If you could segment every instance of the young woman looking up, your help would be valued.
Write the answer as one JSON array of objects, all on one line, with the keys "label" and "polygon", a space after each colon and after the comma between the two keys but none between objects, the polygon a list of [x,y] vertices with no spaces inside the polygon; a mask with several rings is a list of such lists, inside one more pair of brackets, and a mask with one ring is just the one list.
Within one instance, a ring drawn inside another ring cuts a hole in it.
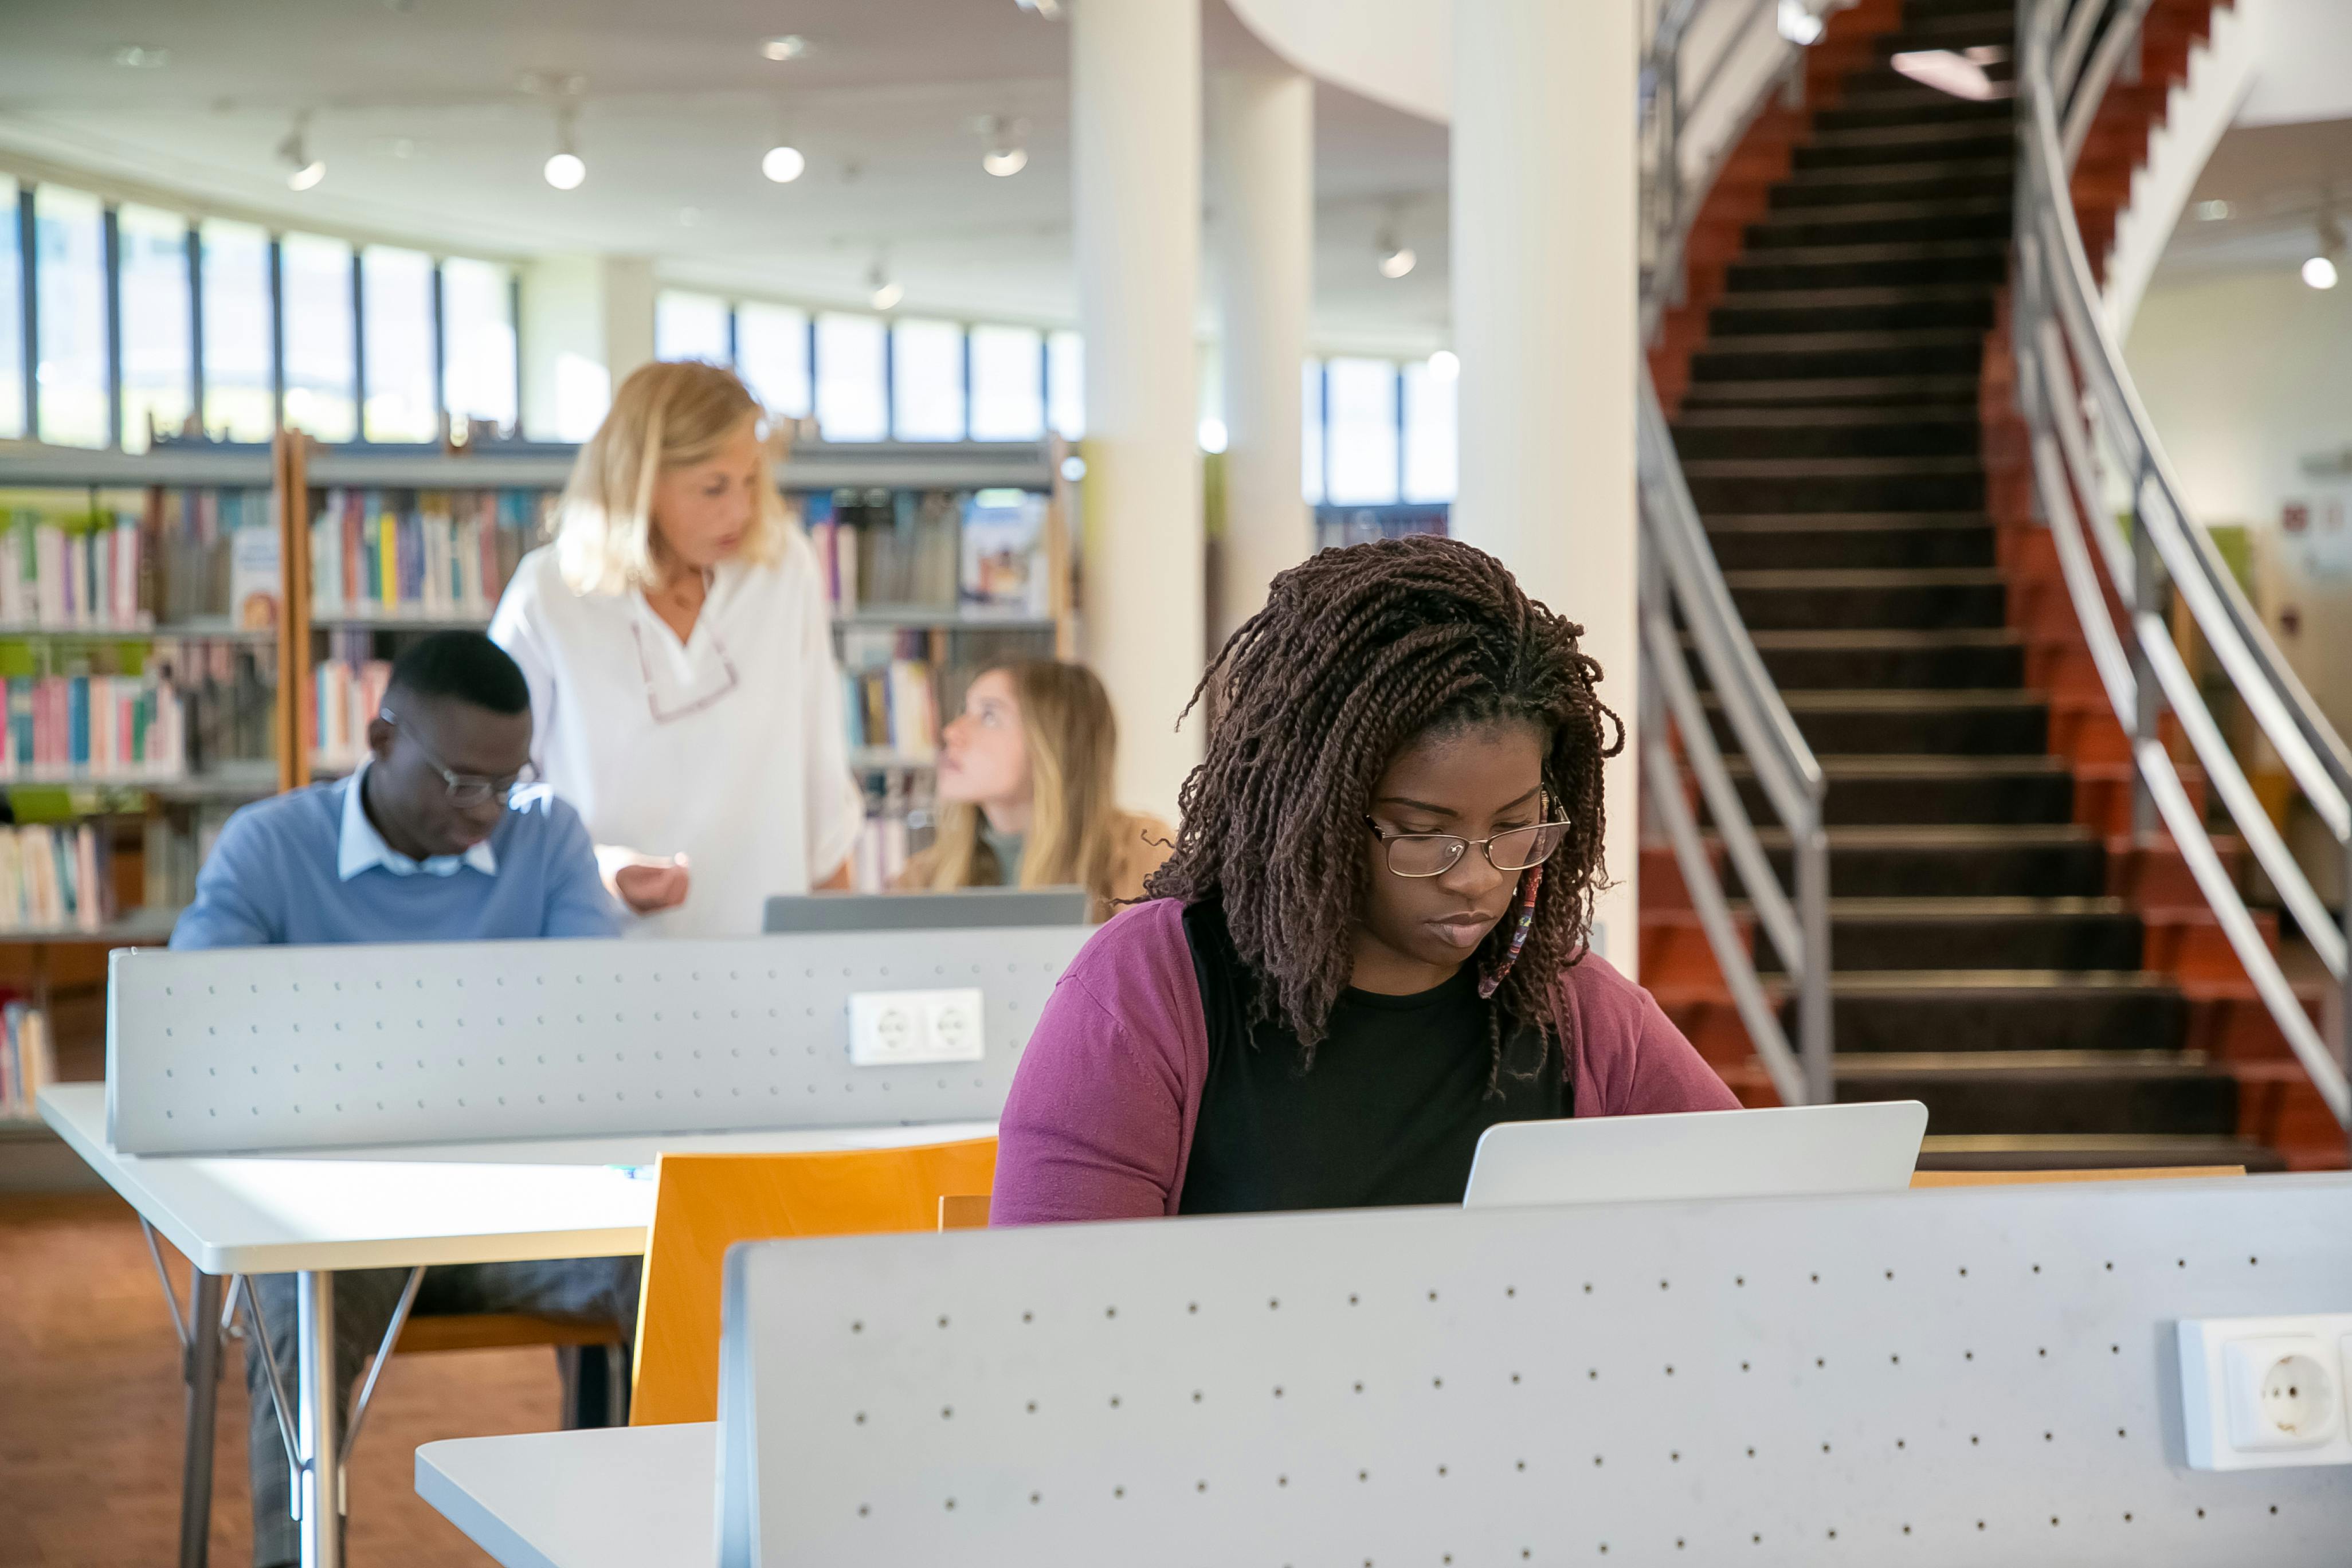
[{"label": "young woman looking up", "polygon": [[826,599],[811,546],[782,508],[760,405],[730,372],[688,361],[645,364],[622,382],[601,429],[582,449],[557,513],[553,542],[524,557],[502,598],[488,634],[516,659],[530,683],[539,775],[586,821],[614,891],[637,915],[631,934],[680,936],[757,935],[767,897],[845,884],[845,864],[864,822],[863,800],[848,768],[841,681],[832,647]]},{"label": "young woman looking up", "polygon": [[1528,598],[1498,562],[1458,542],[1415,537],[1326,552],[1275,579],[1267,605],[1230,639],[1202,682],[1220,702],[1204,761],[1183,786],[1181,830],[1145,902],[1106,924],[1065,974],[1027,1047],[1003,1114],[992,1216],[994,1224],[1460,1201],[1478,1135],[1498,1121],[1726,1109],[1738,1103],[1651,998],[1587,948],[1594,889],[1603,884],[1601,764],[1622,747],[1622,727],[1595,694],[1601,669],[1578,649],[1580,628]]},{"label": "young woman looking up", "polygon": [[1164,860],[1171,833],[1159,820],[1118,810],[1112,795],[1117,730],[1108,695],[1093,672],[1075,664],[1039,660],[994,667],[978,674],[968,689],[962,713],[945,725],[938,778],[940,825],[934,844],[912,860],[899,885],[908,889],[1083,886],[1091,896],[1090,918],[1099,922],[1141,896],[1145,879]]}]

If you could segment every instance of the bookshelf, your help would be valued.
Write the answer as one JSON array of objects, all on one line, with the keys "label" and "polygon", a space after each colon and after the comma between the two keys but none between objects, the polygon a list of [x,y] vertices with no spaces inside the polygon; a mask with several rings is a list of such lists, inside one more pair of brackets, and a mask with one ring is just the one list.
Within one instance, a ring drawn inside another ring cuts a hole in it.
[{"label": "bookshelf", "polygon": [[[859,886],[882,887],[928,836],[938,729],[977,667],[1008,657],[1071,657],[1076,649],[1074,489],[1064,475],[1066,443],[800,443],[778,472],[790,508],[817,545],[848,690],[851,763],[868,793],[869,830],[854,870]],[[285,490],[289,533],[306,542],[289,552],[288,668],[298,671],[291,785],[349,770],[387,668],[407,637],[436,629],[484,627],[520,555],[540,541],[576,449],[546,444],[521,450],[465,453],[306,447],[293,454]],[[1011,545],[992,563],[965,548],[975,526]]]}]

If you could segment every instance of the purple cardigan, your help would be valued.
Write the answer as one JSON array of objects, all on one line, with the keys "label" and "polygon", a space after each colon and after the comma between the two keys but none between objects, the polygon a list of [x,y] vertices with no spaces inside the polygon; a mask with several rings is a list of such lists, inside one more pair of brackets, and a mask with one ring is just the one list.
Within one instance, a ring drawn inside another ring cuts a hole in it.
[{"label": "purple cardigan", "polygon": [[[1208,1042],[1202,1001],[1178,900],[1158,900],[1125,910],[1092,937],[1057,984],[1019,1066],[1001,1121],[990,1223],[1002,1226],[1160,1216],[1177,1213],[1208,1068]],[[1575,1114],[1583,1117],[1736,1109],[1738,1102],[1645,991],[1592,955],[1559,976],[1557,1010],[1573,1057]]]}]

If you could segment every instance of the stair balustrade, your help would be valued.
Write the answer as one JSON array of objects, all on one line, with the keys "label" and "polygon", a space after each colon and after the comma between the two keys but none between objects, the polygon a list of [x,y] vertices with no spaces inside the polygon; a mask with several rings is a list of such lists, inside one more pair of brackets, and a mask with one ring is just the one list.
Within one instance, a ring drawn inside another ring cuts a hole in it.
[{"label": "stair balustrade", "polygon": [[[2031,479],[2101,687],[2125,732],[2134,767],[2133,831],[2140,842],[2168,832],[2265,1007],[2338,1124],[2352,1129],[2346,1070],[2352,1047],[2352,757],[2279,653],[2205,531],[2198,524],[2109,331],[2073,199],[2073,174],[2107,92],[2135,63],[2153,0],[2023,0],[2019,8],[2020,144],[2012,324],[2019,398],[2030,442]],[[2331,915],[2256,795],[2182,655],[2168,612],[2176,599],[2187,611],[2229,684],[2334,840],[2345,871],[2344,910]],[[2165,736],[2175,728],[2189,747],[2208,785],[2333,981],[2324,1031],[2306,1010],[2217,847]]]}]

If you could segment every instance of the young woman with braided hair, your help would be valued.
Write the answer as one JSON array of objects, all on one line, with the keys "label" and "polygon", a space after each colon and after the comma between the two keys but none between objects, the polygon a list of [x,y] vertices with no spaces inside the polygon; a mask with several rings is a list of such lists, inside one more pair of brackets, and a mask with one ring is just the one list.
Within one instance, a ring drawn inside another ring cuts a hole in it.
[{"label": "young woman with braided hair", "polygon": [[1225,644],[1194,695],[1217,700],[1205,760],[1184,784],[1177,845],[1139,903],[1108,922],[1070,966],[1029,1043],[1003,1115],[992,1217],[998,1224],[1460,1201],[1478,1135],[1498,1121],[1734,1108],[1736,1100],[1646,994],[1587,950],[1595,889],[1603,884],[1601,763],[1622,748],[1622,727],[1595,693],[1601,670],[1578,648],[1580,628],[1528,597],[1498,561],[1455,541],[1413,538],[1325,552],[1274,580],[1266,606]]}]

